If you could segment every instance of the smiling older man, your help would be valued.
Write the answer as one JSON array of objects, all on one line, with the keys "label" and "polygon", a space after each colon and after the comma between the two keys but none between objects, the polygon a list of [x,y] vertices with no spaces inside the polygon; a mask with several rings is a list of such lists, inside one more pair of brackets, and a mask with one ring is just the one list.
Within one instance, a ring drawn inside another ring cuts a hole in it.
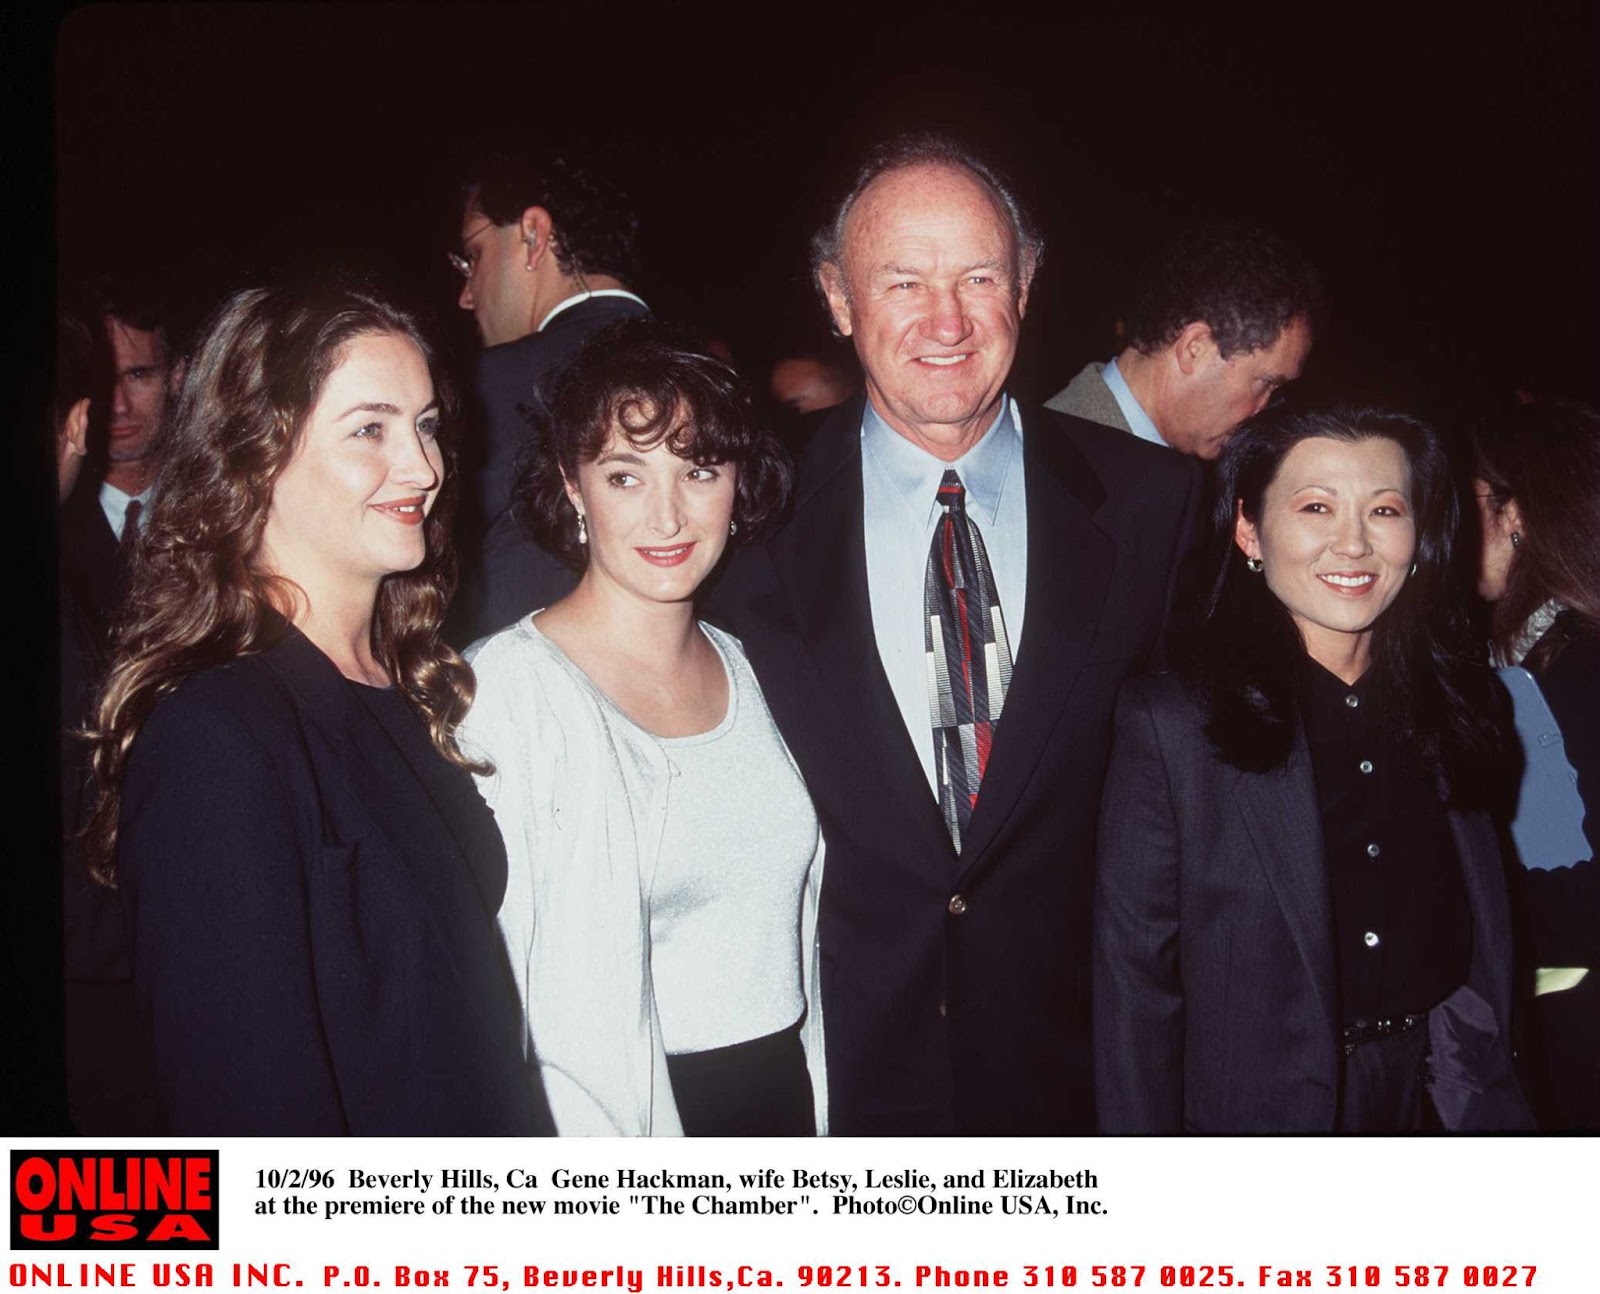
[{"label": "smiling older man", "polygon": [[1060,1134],[1093,1130],[1089,1034],[1090,896],[1097,816],[1115,693],[1123,678],[1149,661],[1161,636],[1177,564],[1198,503],[1198,471],[1185,459],[1076,418],[1018,405],[1005,392],[1043,243],[1010,188],[981,160],[948,138],[920,136],[895,140],[873,153],[813,246],[813,269],[837,330],[852,341],[866,376],[866,395],[838,408],[812,439],[799,470],[792,520],[735,564],[720,594],[816,802],[828,850],[819,924],[832,1129],[836,1134]]}]

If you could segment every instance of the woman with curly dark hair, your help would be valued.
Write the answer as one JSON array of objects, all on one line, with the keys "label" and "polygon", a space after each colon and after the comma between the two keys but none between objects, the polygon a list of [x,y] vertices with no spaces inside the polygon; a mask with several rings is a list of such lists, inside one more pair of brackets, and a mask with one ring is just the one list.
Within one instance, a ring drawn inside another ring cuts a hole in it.
[{"label": "woman with curly dark hair", "polygon": [[163,435],[161,471],[92,738],[101,796],[87,839],[91,861],[122,890],[131,922],[135,988],[150,1025],[161,1100],[173,1134],[519,1134],[550,1130],[548,1112],[522,1058],[515,995],[492,921],[505,880],[504,849],[452,734],[472,695],[471,671],[437,636],[454,576],[447,535],[451,487],[442,439],[449,406],[431,347],[413,317],[381,297],[353,287],[244,290],[223,303],[195,354]]},{"label": "woman with curly dark hair", "polygon": [[1600,415],[1582,406],[1552,402],[1523,406],[1486,420],[1476,434],[1474,471],[1482,540],[1479,592],[1492,606],[1492,651],[1514,697],[1528,761],[1512,834],[1525,868],[1513,874],[1523,895],[1534,990],[1525,1058],[1542,1127],[1567,1130],[1600,1130],[1600,866],[1594,847],[1600,836]]},{"label": "woman with curly dark hair", "polygon": [[1096,1098],[1103,1129],[1116,1132],[1361,1132],[1528,1126],[1510,1049],[1511,948],[1505,883],[1489,808],[1502,806],[1516,778],[1505,708],[1489,672],[1477,662],[1449,573],[1459,508],[1438,436],[1419,421],[1379,410],[1263,414],[1234,435],[1219,461],[1208,599],[1176,671],[1137,678],[1123,689],[1102,817],[1095,919]]},{"label": "woman with curly dark hair", "polygon": [[540,541],[582,571],[570,596],[477,644],[470,652],[480,689],[462,728],[463,746],[495,767],[480,783],[505,835],[512,872],[500,918],[558,1132],[564,1135],[810,1135],[823,1124],[821,1022],[816,998],[815,919],[821,855],[819,827],[805,788],[736,639],[696,619],[694,598],[732,538],[750,539],[784,502],[790,470],[775,440],[753,420],[749,391],[733,371],[654,320],[626,320],[595,334],[560,381],[520,497]]}]

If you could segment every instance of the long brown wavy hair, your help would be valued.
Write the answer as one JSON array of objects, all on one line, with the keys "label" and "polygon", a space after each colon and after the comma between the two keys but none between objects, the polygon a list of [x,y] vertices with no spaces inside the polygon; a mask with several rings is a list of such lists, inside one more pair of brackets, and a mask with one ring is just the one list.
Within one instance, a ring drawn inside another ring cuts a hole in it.
[{"label": "long brown wavy hair", "polygon": [[[299,446],[307,417],[353,339],[368,335],[399,335],[417,345],[430,369],[446,435],[453,421],[454,398],[434,347],[416,317],[364,286],[321,283],[312,286],[260,288],[237,292],[219,307],[192,357],[176,404],[158,435],[162,466],[138,548],[116,636],[115,654],[89,735],[99,799],[85,834],[85,855],[97,877],[112,883],[122,778],[131,746],[158,699],[195,673],[271,646],[288,632],[298,592],[289,580],[263,570],[257,560],[275,484]],[[422,718],[440,755],[461,767],[476,768],[459,750],[453,732],[470,704],[475,684],[469,667],[438,635],[456,578],[449,529],[456,493],[453,455],[446,438],[446,472],[425,527],[427,556],[417,569],[390,575],[380,585],[372,628],[374,655]]]}]

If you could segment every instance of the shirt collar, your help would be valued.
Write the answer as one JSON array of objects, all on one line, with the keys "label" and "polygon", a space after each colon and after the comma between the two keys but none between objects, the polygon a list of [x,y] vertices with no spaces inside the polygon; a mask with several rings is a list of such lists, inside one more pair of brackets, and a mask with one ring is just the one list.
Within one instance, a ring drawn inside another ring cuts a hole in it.
[{"label": "shirt collar", "polygon": [[892,429],[867,400],[862,426],[863,453],[872,458],[898,495],[918,518],[927,518],[937,506],[937,488],[946,470],[956,470],[965,488],[968,510],[987,526],[996,520],[1013,463],[1018,460],[1022,441],[1022,421],[1014,399],[1002,395],[1000,412],[982,436],[960,459],[948,463],[922,449]]},{"label": "shirt collar", "polygon": [[587,290],[571,295],[555,305],[543,318],[535,331],[542,332],[554,318],[567,309],[592,298],[624,298],[631,300],[648,309],[646,303],[637,295],[624,289],[601,289],[597,290]]},{"label": "shirt collar", "polygon": [[1101,373],[1102,379],[1112,395],[1135,436],[1166,448],[1168,444],[1153,421],[1129,388],[1114,359],[1103,365]]}]

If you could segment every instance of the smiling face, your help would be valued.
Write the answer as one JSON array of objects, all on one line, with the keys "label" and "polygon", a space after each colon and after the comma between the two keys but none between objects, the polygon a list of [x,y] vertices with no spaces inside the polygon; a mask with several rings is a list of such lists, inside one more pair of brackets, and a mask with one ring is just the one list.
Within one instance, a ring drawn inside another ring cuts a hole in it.
[{"label": "smiling face", "polygon": [[922,164],[888,172],[872,182],[852,206],[844,228],[842,265],[823,265],[820,278],[838,330],[853,339],[874,408],[897,433],[949,462],[974,445],[993,420],[1015,355],[1028,289],[1010,219],[994,195],[968,172],[944,165]]},{"label": "smiling face", "polygon": [[304,424],[295,452],[275,484],[262,543],[262,561],[266,569],[289,578],[309,593],[373,597],[384,576],[416,568],[427,557],[424,524],[444,477],[443,453],[437,439],[441,415],[425,358],[414,342],[398,334],[371,334],[354,337],[328,379]]},{"label": "smiling face", "polygon": [[586,522],[588,537],[585,583],[653,602],[689,601],[720,558],[728,541],[737,484],[737,468],[733,463],[701,466],[672,452],[666,438],[642,450],[615,429],[596,460],[578,465],[576,480],[567,482],[568,497]]},{"label": "smiling face", "polygon": [[1353,662],[1362,670],[1368,658],[1372,625],[1395,600],[1406,580],[1416,547],[1409,461],[1399,443],[1377,436],[1352,443],[1326,437],[1311,437],[1293,445],[1266,490],[1255,523],[1239,513],[1234,538],[1247,557],[1261,559],[1267,587],[1290,612],[1313,659],[1342,677]]}]

